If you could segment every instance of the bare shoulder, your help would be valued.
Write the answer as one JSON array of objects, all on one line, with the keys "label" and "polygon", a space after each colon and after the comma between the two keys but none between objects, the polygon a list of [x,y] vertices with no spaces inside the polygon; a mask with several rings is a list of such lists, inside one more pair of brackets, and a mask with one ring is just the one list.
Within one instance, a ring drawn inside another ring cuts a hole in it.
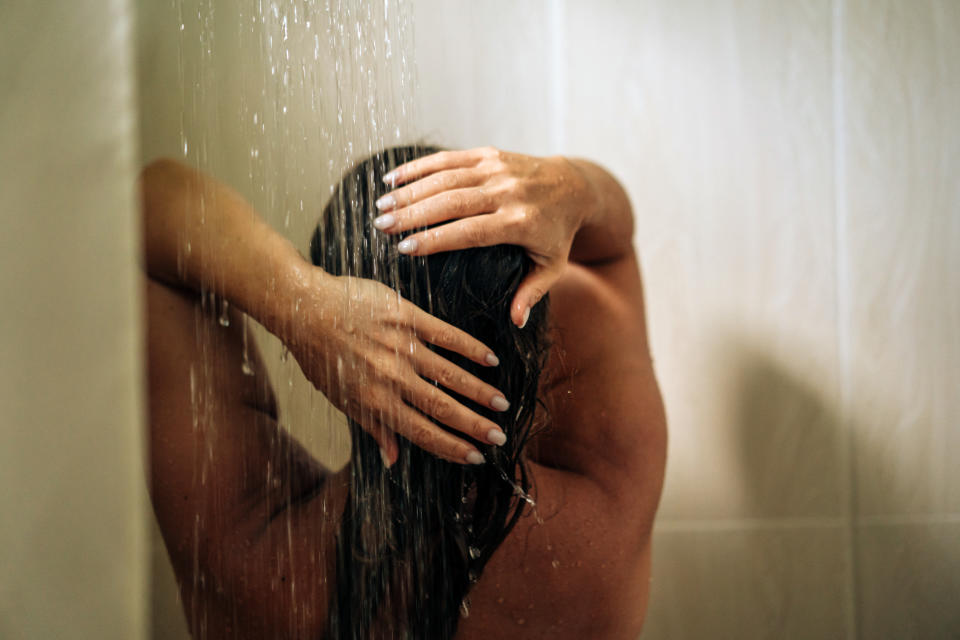
[{"label": "bare shoulder", "polygon": [[529,471],[535,488],[536,509],[530,508],[495,555],[472,594],[476,613],[462,623],[459,638],[503,637],[512,632],[527,638],[635,638],[643,625],[648,597],[650,570],[650,536],[663,482],[666,435],[663,408],[647,345],[641,281],[636,259],[632,254],[604,265],[571,265],[551,293],[552,348],[542,392],[547,407],[548,425],[531,443]]}]

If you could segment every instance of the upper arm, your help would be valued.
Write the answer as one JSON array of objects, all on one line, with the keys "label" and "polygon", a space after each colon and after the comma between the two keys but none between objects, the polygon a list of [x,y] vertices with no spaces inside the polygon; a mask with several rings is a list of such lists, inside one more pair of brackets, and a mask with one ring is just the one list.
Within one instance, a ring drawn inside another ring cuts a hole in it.
[{"label": "upper arm", "polygon": [[202,313],[197,297],[148,280],[149,441],[151,466],[151,496],[158,522],[174,566],[191,627],[219,628],[258,637],[258,632],[290,627],[321,629],[325,619],[327,596],[326,580],[333,572],[331,547],[343,501],[340,476],[329,476],[277,423],[276,408],[269,382],[252,343],[247,354],[255,375],[246,376],[240,368],[244,356],[240,314],[231,311],[230,327],[224,327],[210,314]]},{"label": "upper arm", "polygon": [[553,341],[544,394],[550,415],[550,426],[538,439],[536,455],[545,463],[586,474],[613,491],[618,489],[625,481],[649,483],[662,476],[665,452],[665,416],[648,346],[642,284],[636,256],[632,250],[617,260],[589,266],[570,265],[551,293],[551,334]]},{"label": "upper arm", "polygon": [[465,623],[463,638],[485,637],[524,621],[530,629],[581,630],[584,637],[635,638],[644,618],[649,586],[652,524],[661,492],[664,471],[666,436],[663,408],[648,349],[639,269],[632,251],[623,258],[600,265],[571,265],[551,293],[552,353],[542,391],[547,405],[548,426],[531,440],[529,466],[537,507],[522,518],[492,559],[474,593],[475,600],[492,603]]}]

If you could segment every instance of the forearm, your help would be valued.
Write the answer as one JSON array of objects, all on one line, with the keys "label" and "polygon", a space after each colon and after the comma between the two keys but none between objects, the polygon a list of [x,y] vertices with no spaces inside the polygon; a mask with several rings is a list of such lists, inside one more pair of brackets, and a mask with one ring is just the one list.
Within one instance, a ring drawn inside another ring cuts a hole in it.
[{"label": "forearm", "polygon": [[628,198],[623,188],[615,178],[603,168],[591,162],[580,159],[569,159],[579,171],[586,183],[585,190],[587,196],[583,207],[584,219],[573,240],[570,255],[571,261],[587,264],[607,261],[621,257],[632,250],[632,244],[634,223],[632,209]]},{"label": "forearm", "polygon": [[150,277],[170,285],[195,291],[211,291],[246,312],[276,334],[288,309],[294,306],[298,288],[305,286],[308,278],[314,275],[292,244],[263,221],[248,203],[232,190],[202,173],[169,160],[160,160],[150,164],[140,176],[143,205],[146,270]]}]

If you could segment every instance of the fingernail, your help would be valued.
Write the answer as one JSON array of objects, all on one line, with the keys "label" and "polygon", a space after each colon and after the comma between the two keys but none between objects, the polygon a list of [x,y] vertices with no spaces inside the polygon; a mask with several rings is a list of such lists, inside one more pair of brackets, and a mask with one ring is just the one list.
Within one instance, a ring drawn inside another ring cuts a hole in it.
[{"label": "fingernail", "polygon": [[505,411],[509,408],[510,404],[504,396],[500,395],[497,395],[492,398],[490,404],[492,408],[498,411]]},{"label": "fingernail", "polygon": [[386,214],[378,217],[373,220],[373,225],[376,229],[381,230],[387,229],[395,224],[396,220],[392,214]]},{"label": "fingernail", "polygon": [[375,203],[376,207],[381,210],[389,209],[394,207],[396,203],[394,196],[390,194],[387,194],[378,199]]},{"label": "fingernail", "polygon": [[417,249],[418,245],[417,239],[409,238],[402,241],[398,244],[398,250],[400,253],[407,254],[414,252]]},{"label": "fingernail", "polygon": [[496,446],[501,446],[506,443],[507,439],[505,434],[499,429],[494,428],[489,431],[487,435],[487,441]]},{"label": "fingernail", "polygon": [[522,323],[521,321],[520,328],[524,328],[528,321],[530,313],[530,309],[531,308],[527,307],[522,318]]},{"label": "fingernail", "polygon": [[391,468],[391,463],[388,455],[386,451],[381,447],[379,448],[380,454],[383,465],[387,468]]},{"label": "fingernail", "polygon": [[496,355],[492,353],[488,353],[485,358],[486,363],[490,366],[499,366],[499,360]]},{"label": "fingernail", "polygon": [[467,454],[465,459],[468,464],[478,465],[486,463],[482,454],[477,451],[472,451]]},{"label": "fingernail", "polygon": [[391,186],[395,186],[396,182],[398,176],[396,170],[391,171],[384,175],[383,180],[386,183]]}]

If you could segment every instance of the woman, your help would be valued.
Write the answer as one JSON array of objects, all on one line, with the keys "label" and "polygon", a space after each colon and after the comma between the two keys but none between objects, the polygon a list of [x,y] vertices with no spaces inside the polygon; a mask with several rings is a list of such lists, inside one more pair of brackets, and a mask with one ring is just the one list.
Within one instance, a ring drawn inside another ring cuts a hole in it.
[{"label": "woman", "polygon": [[[665,435],[663,411],[648,352],[639,272],[632,248],[632,216],[625,194],[613,178],[592,163],[562,158],[536,158],[489,149],[432,153],[403,148],[375,157],[350,174],[326,212],[315,238],[312,268],[234,193],[204,176],[166,161],[152,165],[143,175],[149,306],[152,496],[194,635],[203,637],[435,637],[636,637],[645,615],[649,576],[650,532],[663,478]],[[309,379],[353,420],[355,457],[345,469],[329,475],[277,426],[272,392],[255,352],[249,352],[251,377],[236,365],[244,356],[237,307],[256,319],[288,344]],[[502,303],[501,320],[486,321],[485,344],[452,326],[465,309],[493,309]],[[194,311],[203,305],[201,285],[231,303],[229,327]],[[544,331],[549,331],[549,352],[542,378],[524,398],[503,397],[502,390],[520,394],[537,372]],[[474,271],[497,275],[513,259],[512,283],[483,288]],[[405,293],[447,320],[435,318],[372,278],[406,287]],[[525,451],[535,397],[548,409]],[[439,288],[434,277],[457,273],[464,287]],[[505,496],[529,486],[535,508]],[[184,251],[185,234],[203,253]],[[424,341],[444,350],[445,357],[424,347]],[[370,465],[371,449],[385,462]],[[444,300],[460,300],[444,312]],[[539,302],[550,290],[551,306]]]}]

